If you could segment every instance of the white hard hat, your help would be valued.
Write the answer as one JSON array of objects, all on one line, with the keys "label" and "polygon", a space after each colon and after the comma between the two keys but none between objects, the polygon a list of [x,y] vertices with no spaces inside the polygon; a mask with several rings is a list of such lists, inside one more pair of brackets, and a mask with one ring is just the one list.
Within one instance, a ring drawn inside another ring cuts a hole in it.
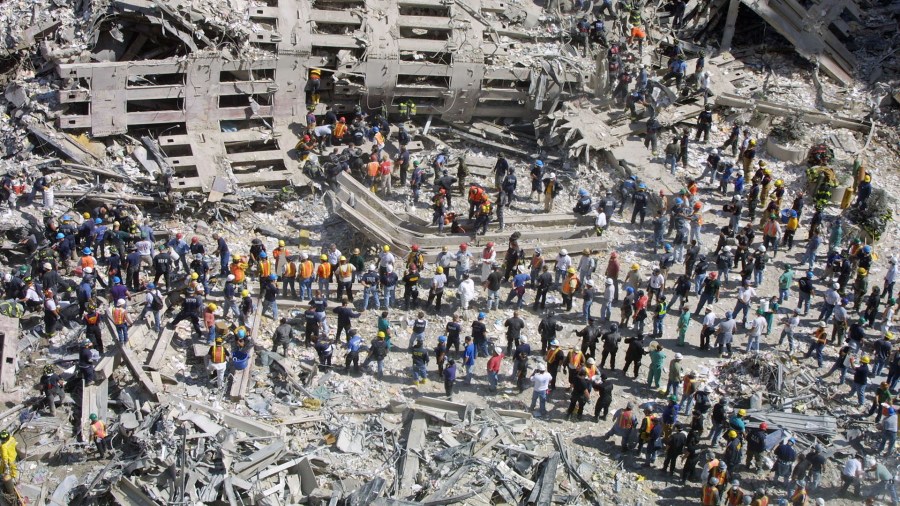
[{"label": "white hard hat", "polygon": [[542,360],[540,361],[538,361],[535,365],[536,370],[540,371],[544,371],[546,367],[546,365],[544,361]]},{"label": "white hard hat", "polygon": [[528,342],[528,338],[525,336],[521,336],[519,339],[520,343],[525,344],[529,343]]},{"label": "white hard hat", "polygon": [[376,268],[374,264],[369,264],[367,267],[369,271],[373,271],[377,269]]},{"label": "white hard hat", "polygon": [[393,267],[392,265],[388,265],[386,268],[386,272],[391,273],[393,272]]},{"label": "white hard hat", "polygon": [[304,260],[308,259],[308,254],[307,252],[303,252],[300,254],[300,258]]},{"label": "white hard hat", "polygon": [[497,346],[494,348],[494,352],[499,355],[500,354],[502,354],[503,350],[503,348],[499,346]]},{"label": "white hard hat", "polygon": [[234,281],[235,277],[233,274],[229,274],[226,279],[228,280],[226,281]]},{"label": "white hard hat", "polygon": [[120,299],[116,301],[116,305],[119,306],[125,306],[126,304],[126,303],[125,299]]},{"label": "white hard hat", "polygon": [[676,353],[674,357],[675,360],[679,360],[683,359],[683,355],[680,353]]},{"label": "white hard hat", "polygon": [[567,249],[564,248],[560,250],[559,254],[563,256],[568,255],[568,253]]}]

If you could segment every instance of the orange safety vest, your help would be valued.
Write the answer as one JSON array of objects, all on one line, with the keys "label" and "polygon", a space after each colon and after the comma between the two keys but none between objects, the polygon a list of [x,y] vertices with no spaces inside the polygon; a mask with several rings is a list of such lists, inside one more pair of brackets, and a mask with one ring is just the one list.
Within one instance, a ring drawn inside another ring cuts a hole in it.
[{"label": "orange safety vest", "polygon": [[559,348],[554,348],[556,349],[551,349],[547,351],[546,357],[546,361],[548,364],[553,363],[556,356],[560,350]]},{"label": "orange safety vest", "polygon": [[569,367],[575,369],[579,367],[583,359],[583,354],[579,351],[573,350],[569,355]]},{"label": "orange safety vest", "polygon": [[739,506],[743,503],[743,499],[744,493],[739,489],[731,489],[728,493],[728,504],[731,506]]},{"label": "orange safety vest", "polygon": [[765,225],[763,229],[764,235],[768,237],[776,237],[778,228],[777,223],[771,218]]},{"label": "orange safety vest", "polygon": [[346,135],[347,131],[347,127],[345,123],[337,123],[333,130],[333,137],[337,139],[342,139]]},{"label": "orange safety vest", "polygon": [[87,315],[85,316],[85,320],[88,325],[96,325],[99,321],[99,314],[96,314],[92,316],[91,315]]},{"label": "orange safety vest", "polygon": [[331,264],[327,263],[328,262],[324,262],[318,265],[317,272],[317,276],[320,278],[329,278],[331,275]]},{"label": "orange safety vest", "polygon": [[378,132],[373,136],[376,144],[384,144],[384,136],[380,133],[382,132]]},{"label": "orange safety vest", "polygon": [[213,345],[211,352],[211,356],[212,362],[217,364],[225,362],[225,351],[224,346],[219,346]]},{"label": "orange safety vest", "polygon": [[576,292],[580,284],[578,279],[575,274],[569,274],[565,280],[562,287],[562,293],[568,295],[572,294]]},{"label": "orange safety vest", "polygon": [[270,276],[271,272],[271,264],[267,261],[261,261],[259,271],[260,277],[266,277]]},{"label": "orange safety vest", "polygon": [[370,177],[375,177],[379,174],[380,168],[380,164],[376,161],[370,161],[367,165],[367,175]]},{"label": "orange safety vest", "polygon": [[116,325],[120,325],[125,324],[127,317],[127,310],[120,308],[114,308],[112,313],[113,323]]},{"label": "orange safety vest", "polygon": [[709,485],[704,485],[702,493],[702,506],[716,506],[717,502],[717,490],[715,486]]},{"label": "orange safety vest", "polygon": [[105,425],[102,421],[98,420],[91,424],[92,432],[95,438],[105,438],[107,435]]},{"label": "orange safety vest", "polygon": [[285,257],[289,256],[289,252],[286,248],[282,247],[278,247],[273,250],[273,257],[277,259],[282,255],[286,256]]},{"label": "orange safety vest", "polygon": [[91,256],[83,256],[80,260],[80,264],[82,268],[91,267],[91,268],[95,268],[95,259]]},{"label": "orange safety vest", "polygon": [[245,278],[245,274],[244,270],[239,263],[232,263],[230,270],[232,274],[235,277],[234,282],[238,284],[242,283]]},{"label": "orange safety vest", "polygon": [[618,427],[624,429],[632,429],[634,426],[633,411],[629,410],[626,410],[621,413],[618,423]]},{"label": "orange safety vest", "polygon": [[307,260],[302,262],[300,266],[300,279],[306,279],[312,277],[314,269],[314,265],[311,260]]},{"label": "orange safety vest", "polygon": [[344,278],[348,278],[352,276],[353,270],[353,266],[350,264],[343,264],[338,266],[338,271],[339,277]]},{"label": "orange safety vest", "polygon": [[292,278],[296,277],[297,271],[297,267],[295,262],[288,262],[285,267],[285,277],[290,278]]},{"label": "orange safety vest", "polygon": [[586,366],[585,369],[587,377],[590,378],[594,377],[597,373],[599,369],[595,366]]}]

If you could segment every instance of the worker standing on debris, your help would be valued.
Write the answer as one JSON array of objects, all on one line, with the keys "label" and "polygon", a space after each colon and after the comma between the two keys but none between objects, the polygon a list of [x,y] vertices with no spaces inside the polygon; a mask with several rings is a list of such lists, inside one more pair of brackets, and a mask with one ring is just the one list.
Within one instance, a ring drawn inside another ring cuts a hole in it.
[{"label": "worker standing on debris", "polygon": [[166,247],[161,245],[159,248],[159,253],[155,256],[153,258],[152,262],[155,273],[153,283],[158,285],[160,278],[163,278],[166,284],[167,291],[172,290],[172,282],[171,278],[174,262]]},{"label": "worker standing on debris", "polygon": [[[572,390],[569,407],[566,416],[566,421],[572,421],[573,415],[577,416],[577,420],[581,420],[583,416],[584,406],[588,399],[590,388],[590,383],[583,368],[579,368],[573,378],[570,374],[570,385]],[[572,353],[581,353],[573,349]]]},{"label": "worker standing on debris", "polygon": [[8,476],[14,480],[18,478],[18,472],[16,462],[18,454],[16,448],[17,444],[16,440],[8,431],[4,430],[0,432],[0,473],[5,476]]},{"label": "worker standing on debris", "polygon": [[544,193],[543,182],[544,163],[540,160],[536,160],[530,170],[529,176],[531,184],[531,191],[529,195],[529,201],[533,195],[537,194],[539,203],[541,198]]},{"label": "worker standing on debris", "polygon": [[39,389],[43,394],[46,401],[48,410],[51,416],[56,416],[56,410],[57,402],[62,403],[64,395],[63,386],[63,381],[57,373],[54,366],[49,364],[44,366],[42,375],[39,381]]},{"label": "worker standing on debris", "polygon": [[648,386],[651,388],[660,388],[660,381],[663,366],[666,356],[661,345],[657,343],[655,349],[651,346],[650,355],[650,366],[648,376]]},{"label": "worker standing on debris", "polygon": [[273,346],[272,351],[277,353],[280,346],[282,349],[282,355],[286,357],[288,353],[288,349],[295,335],[295,333],[292,325],[288,323],[287,319],[281,317],[279,326],[276,329],[273,335]]},{"label": "worker standing on debris", "polygon": [[128,344],[128,329],[133,324],[126,308],[126,303],[125,299],[120,299],[116,302],[116,306],[112,311],[112,321],[115,327],[119,343],[124,346]]},{"label": "worker standing on debris", "polygon": [[412,357],[412,366],[413,384],[416,385],[422,384],[423,385],[427,383],[427,365],[430,359],[427,350],[424,346],[424,341],[422,337],[417,337],[414,344],[411,348],[410,352]]},{"label": "worker standing on debris", "polygon": [[465,339],[464,353],[463,364],[466,369],[466,378],[465,380],[467,385],[471,385],[473,377],[477,351],[476,350],[476,346],[472,340],[472,336],[466,336]]},{"label": "worker standing on debris", "polygon": [[223,337],[217,337],[209,349],[208,355],[208,367],[210,374],[216,376],[217,386],[220,389],[224,388],[224,377],[227,366],[227,361],[230,356],[230,352],[226,349]]},{"label": "worker standing on debris", "polygon": [[549,176],[543,179],[544,210],[547,214],[551,212],[554,200],[561,190],[560,184],[558,181],[555,173],[550,173]]},{"label": "worker standing on debris", "polygon": [[199,335],[203,334],[199,324],[199,318],[201,309],[203,305],[203,301],[199,287],[196,291],[185,298],[182,304],[182,308],[176,316],[173,321],[168,324],[168,328],[174,328],[182,321],[186,319],[190,321],[195,332]]}]

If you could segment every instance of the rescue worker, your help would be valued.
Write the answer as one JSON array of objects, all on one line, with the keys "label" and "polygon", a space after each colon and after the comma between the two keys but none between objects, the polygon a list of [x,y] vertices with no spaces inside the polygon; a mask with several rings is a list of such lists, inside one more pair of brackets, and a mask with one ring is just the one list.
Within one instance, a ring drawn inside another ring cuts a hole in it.
[{"label": "rescue worker", "polygon": [[44,366],[42,375],[39,382],[39,386],[40,390],[44,395],[47,405],[48,410],[51,416],[55,416],[57,402],[61,403],[64,395],[62,378],[56,373],[54,366],[49,364]]},{"label": "rescue worker", "polygon": [[217,337],[208,352],[208,369],[211,375],[215,375],[218,389],[224,389],[224,378],[228,360],[230,357],[230,353],[225,346],[223,337]]},{"label": "rescue worker", "polygon": [[[105,458],[107,451],[112,452],[111,438],[108,433],[104,422],[100,420],[97,414],[91,413],[89,417],[90,422],[91,436],[100,455],[100,458]],[[0,440],[2,440],[2,433],[0,433]]]}]

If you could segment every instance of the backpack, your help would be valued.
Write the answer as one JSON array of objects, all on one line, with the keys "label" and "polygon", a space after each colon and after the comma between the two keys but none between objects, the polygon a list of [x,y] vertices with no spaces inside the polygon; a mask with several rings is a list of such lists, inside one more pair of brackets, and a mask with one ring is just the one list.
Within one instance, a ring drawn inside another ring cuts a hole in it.
[{"label": "backpack", "polygon": [[154,310],[159,310],[163,309],[164,305],[163,300],[157,291],[152,293],[153,299],[152,298],[151,308]]}]

